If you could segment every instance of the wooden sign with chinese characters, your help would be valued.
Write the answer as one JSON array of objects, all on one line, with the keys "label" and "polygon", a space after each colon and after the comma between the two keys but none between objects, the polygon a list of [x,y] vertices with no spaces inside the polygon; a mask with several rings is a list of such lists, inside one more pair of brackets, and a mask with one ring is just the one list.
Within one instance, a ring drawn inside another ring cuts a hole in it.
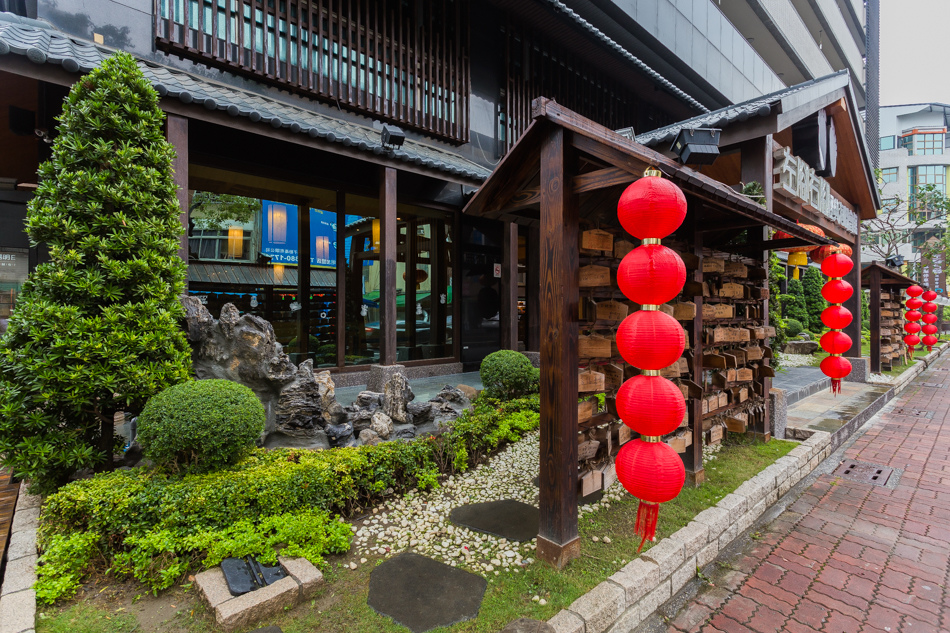
[{"label": "wooden sign with chinese characters", "polygon": [[579,372],[578,377],[578,392],[602,392],[605,388],[605,375],[601,373],[589,369]]},{"label": "wooden sign with chinese characters", "polygon": [[604,378],[604,391],[611,393],[616,391],[622,386],[624,379],[624,372],[623,368],[615,364],[608,364],[600,367],[603,372]]},{"label": "wooden sign with chinese characters", "polygon": [[629,309],[626,304],[616,301],[610,300],[610,301],[597,302],[595,312],[596,320],[621,321],[628,315]]},{"label": "wooden sign with chinese characters", "polygon": [[613,251],[614,236],[609,232],[598,229],[593,229],[581,232],[580,248],[589,250],[606,251]]},{"label": "wooden sign with chinese characters", "polygon": [[786,192],[807,209],[820,214],[836,224],[852,235],[856,235],[858,228],[858,215],[848,208],[834,195],[828,182],[817,175],[814,169],[798,157],[793,155],[787,147],[776,149],[773,155],[774,164],[773,172],[777,177],[774,187]]},{"label": "wooden sign with chinese characters", "polygon": [[621,259],[636,247],[632,242],[625,240],[619,240],[614,242],[613,251],[613,256],[616,258]]},{"label": "wooden sign with chinese characters", "polygon": [[589,336],[578,335],[578,354],[580,358],[609,358],[611,355],[611,339],[597,334],[593,334]]},{"label": "wooden sign with chinese characters", "polygon": [[583,288],[602,287],[611,286],[611,281],[610,268],[603,266],[591,265],[580,267],[579,272],[579,287]]}]

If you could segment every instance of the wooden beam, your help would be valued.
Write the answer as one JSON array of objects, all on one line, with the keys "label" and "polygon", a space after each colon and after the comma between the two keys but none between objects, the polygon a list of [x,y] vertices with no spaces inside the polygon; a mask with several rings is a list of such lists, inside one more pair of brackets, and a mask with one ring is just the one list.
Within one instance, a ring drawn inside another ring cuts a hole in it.
[{"label": "wooden beam", "polygon": [[[872,265],[869,276],[870,284],[869,302],[870,324],[870,365],[872,373],[881,373],[881,271]],[[854,292],[862,292],[859,287]]]},{"label": "wooden beam", "polygon": [[168,141],[175,149],[175,157],[172,164],[176,193],[180,208],[180,220],[184,228],[184,234],[180,237],[179,256],[187,265],[189,259],[189,245],[188,238],[189,216],[188,212],[189,206],[189,154],[188,131],[188,119],[175,115],[168,115],[166,122],[166,137]]},{"label": "wooden beam", "polygon": [[396,363],[396,323],[397,319],[396,298],[397,224],[397,171],[391,167],[380,167],[380,232],[381,248],[380,257],[381,275],[380,310],[380,365],[392,365]]},{"label": "wooden beam", "polygon": [[504,223],[503,228],[503,249],[500,316],[501,336],[500,345],[502,349],[517,350],[518,336],[518,234],[518,225],[514,223]]},{"label": "wooden beam", "polygon": [[633,182],[636,178],[629,171],[613,167],[603,169],[578,175],[573,178],[573,190],[575,194],[583,193],[620,185],[625,185]]},{"label": "wooden beam", "polygon": [[539,512],[540,518],[537,548],[538,557],[559,569],[580,555],[577,500],[578,486],[577,436],[578,422],[577,400],[578,332],[578,212],[577,199],[567,186],[570,170],[568,133],[558,127],[546,134],[541,147],[541,244],[540,261],[541,331]]}]

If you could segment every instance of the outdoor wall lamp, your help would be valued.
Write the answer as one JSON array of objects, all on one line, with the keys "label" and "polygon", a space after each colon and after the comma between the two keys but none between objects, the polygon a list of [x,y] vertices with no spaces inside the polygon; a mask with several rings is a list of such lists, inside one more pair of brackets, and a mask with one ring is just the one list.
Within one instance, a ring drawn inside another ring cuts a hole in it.
[{"label": "outdoor wall lamp", "polygon": [[683,164],[692,164],[701,165],[713,163],[719,156],[719,143],[721,130],[709,128],[698,128],[694,129],[684,129],[680,131],[671,148]]},{"label": "outdoor wall lamp", "polygon": [[406,138],[405,132],[399,128],[391,125],[383,125],[381,131],[381,142],[383,146],[392,149],[394,149],[402,146]]}]

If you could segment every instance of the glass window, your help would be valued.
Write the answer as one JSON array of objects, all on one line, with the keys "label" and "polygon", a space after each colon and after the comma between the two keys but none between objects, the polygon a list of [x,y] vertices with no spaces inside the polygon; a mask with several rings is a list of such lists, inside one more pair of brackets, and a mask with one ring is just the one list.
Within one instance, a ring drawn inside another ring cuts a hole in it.
[{"label": "glass window", "polygon": [[912,134],[900,138],[900,147],[907,149],[909,154],[913,156],[913,144],[914,138]]},{"label": "glass window", "polygon": [[929,229],[927,230],[922,230],[914,231],[912,235],[912,244],[915,249],[920,248],[931,239],[939,239],[944,231],[937,229]]},{"label": "glass window", "polygon": [[934,213],[929,207],[928,199],[936,195],[941,197],[946,195],[946,166],[938,165],[923,165],[908,167],[909,187],[909,204],[911,220],[916,221],[931,219]]},{"label": "glass window", "polygon": [[345,365],[371,364],[378,362],[380,357],[380,314],[381,268],[379,260],[381,242],[378,199],[347,194],[345,204],[344,251],[346,283]]},{"label": "glass window", "polygon": [[944,135],[942,131],[941,133],[929,133],[916,135],[914,153],[918,155],[930,155],[943,154],[943,145]]},{"label": "glass window", "polygon": [[882,151],[895,149],[895,135],[880,137],[880,149]]},{"label": "glass window", "polygon": [[[25,248],[0,247],[0,319],[5,320],[11,316],[17,298],[28,275],[29,269],[29,251]],[[5,329],[0,328],[0,334]]]},{"label": "glass window", "polygon": [[885,168],[881,170],[881,177],[883,183],[888,183],[897,182],[898,178],[898,167],[892,167],[890,168]]}]

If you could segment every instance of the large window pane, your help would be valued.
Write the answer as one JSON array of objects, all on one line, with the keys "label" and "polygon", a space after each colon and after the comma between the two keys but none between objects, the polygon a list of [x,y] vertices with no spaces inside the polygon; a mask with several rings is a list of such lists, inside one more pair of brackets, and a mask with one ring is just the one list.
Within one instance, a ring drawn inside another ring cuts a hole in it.
[{"label": "large window pane", "polygon": [[379,307],[381,286],[379,257],[381,244],[378,199],[346,194],[346,224],[343,232],[346,264],[346,290],[345,365],[371,364],[378,362],[380,357],[380,311]]}]

